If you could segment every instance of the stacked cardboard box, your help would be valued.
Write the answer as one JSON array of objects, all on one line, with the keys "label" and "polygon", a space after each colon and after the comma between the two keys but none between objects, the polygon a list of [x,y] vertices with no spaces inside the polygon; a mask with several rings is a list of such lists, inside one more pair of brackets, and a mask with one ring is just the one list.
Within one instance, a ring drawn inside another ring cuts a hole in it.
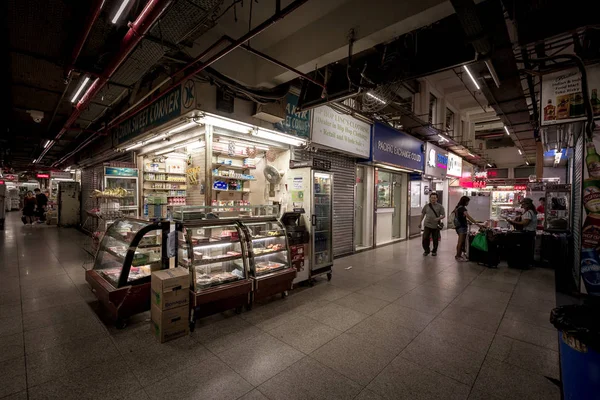
[{"label": "stacked cardboard box", "polygon": [[152,331],[161,343],[189,334],[189,272],[186,268],[180,267],[157,271],[152,273],[151,288],[152,292],[151,297],[151,323]]}]

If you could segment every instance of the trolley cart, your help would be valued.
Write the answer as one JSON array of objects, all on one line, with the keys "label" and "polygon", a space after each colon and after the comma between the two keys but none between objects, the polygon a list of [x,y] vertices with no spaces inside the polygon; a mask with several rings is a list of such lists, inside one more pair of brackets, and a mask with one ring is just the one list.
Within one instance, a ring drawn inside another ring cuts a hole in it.
[{"label": "trolley cart", "polygon": [[493,230],[489,229],[482,229],[478,232],[485,232],[486,234],[488,245],[488,249],[487,253],[471,246],[472,242],[476,235],[476,233],[470,232],[467,242],[467,251],[468,259],[473,262],[476,262],[489,268],[497,268],[500,261],[500,254],[499,247],[501,239],[498,235],[495,235]]}]

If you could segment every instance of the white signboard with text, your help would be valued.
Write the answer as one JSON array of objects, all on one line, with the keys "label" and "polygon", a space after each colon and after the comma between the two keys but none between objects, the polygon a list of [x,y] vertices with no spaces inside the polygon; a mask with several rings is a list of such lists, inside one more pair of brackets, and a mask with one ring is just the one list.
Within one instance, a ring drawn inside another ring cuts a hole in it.
[{"label": "white signboard with text", "polygon": [[448,165],[448,152],[445,150],[430,143],[426,143],[426,147],[425,156],[426,160],[424,173],[428,176],[435,178],[443,179],[446,178]]},{"label": "white signboard with text", "polygon": [[[541,105],[541,125],[563,124],[586,119],[584,99],[582,94],[581,75],[578,68],[566,70],[542,76]],[[592,66],[586,67],[589,93],[593,108],[594,118],[600,118],[600,100],[598,97],[600,90],[600,63]]]},{"label": "white signboard with text", "polygon": [[460,178],[462,175],[462,167],[463,161],[461,157],[452,153],[448,153],[448,155],[447,176],[452,177],[456,177]]},{"label": "white signboard with text", "polygon": [[370,125],[348,115],[339,113],[326,106],[322,106],[313,110],[313,122],[311,125],[313,143],[329,147],[329,148],[358,156],[364,158],[369,158],[370,154],[371,129]]}]

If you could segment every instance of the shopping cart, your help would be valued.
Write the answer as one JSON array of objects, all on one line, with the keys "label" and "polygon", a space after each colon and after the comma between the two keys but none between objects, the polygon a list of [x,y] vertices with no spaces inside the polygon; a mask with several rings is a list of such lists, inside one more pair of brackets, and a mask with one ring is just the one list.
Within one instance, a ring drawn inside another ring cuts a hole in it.
[{"label": "shopping cart", "polygon": [[[500,238],[493,229],[482,227],[478,229],[474,229],[472,224],[469,233],[467,243],[467,256],[469,261],[476,262],[481,265],[487,266],[489,268],[497,268],[500,261],[500,253],[499,249],[500,245]],[[488,251],[486,252],[471,246],[472,242],[475,236],[480,233],[485,233],[488,245]]]}]

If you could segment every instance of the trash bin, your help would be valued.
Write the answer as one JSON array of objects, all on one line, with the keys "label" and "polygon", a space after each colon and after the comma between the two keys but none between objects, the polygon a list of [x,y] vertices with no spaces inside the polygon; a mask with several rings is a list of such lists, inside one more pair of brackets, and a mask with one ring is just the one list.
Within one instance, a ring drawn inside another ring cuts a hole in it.
[{"label": "trash bin", "polygon": [[550,321],[557,328],[559,340],[561,375],[563,395],[565,400],[595,400],[600,398],[600,309],[579,305],[571,305],[554,308],[551,314]]}]

